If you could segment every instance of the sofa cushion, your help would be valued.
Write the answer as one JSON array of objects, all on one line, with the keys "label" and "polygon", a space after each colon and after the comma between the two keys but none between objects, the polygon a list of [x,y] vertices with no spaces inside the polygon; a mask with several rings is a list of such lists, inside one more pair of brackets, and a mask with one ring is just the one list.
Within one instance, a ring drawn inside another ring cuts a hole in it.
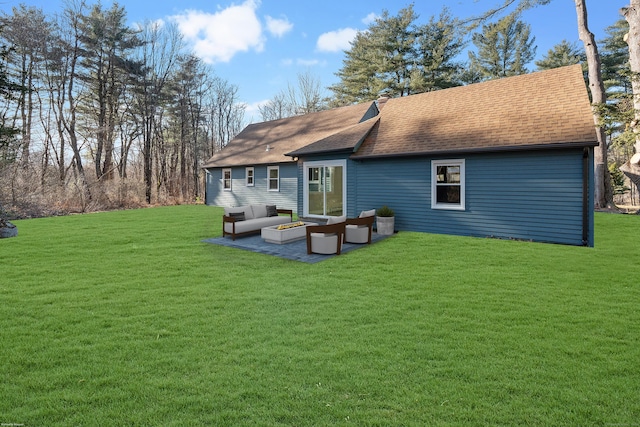
[{"label": "sofa cushion", "polygon": [[286,224],[291,222],[289,216],[275,216],[277,217],[272,217],[256,218],[252,220],[252,224],[255,229],[261,229],[261,228],[275,225]]},{"label": "sofa cushion", "polygon": [[338,223],[345,222],[346,220],[346,216],[332,216],[328,218],[326,225],[336,224]]},{"label": "sofa cushion", "polygon": [[266,205],[267,215],[269,217],[279,216],[278,215],[278,213],[276,205]]},{"label": "sofa cushion", "polygon": [[245,219],[246,220],[253,219],[254,217],[253,212],[250,206],[246,205],[248,206],[230,207],[225,207],[224,210],[225,215],[229,216],[232,213],[244,213]]},{"label": "sofa cushion", "polygon": [[251,205],[251,207],[253,211],[253,218],[262,218],[267,217],[267,210],[266,205],[262,204],[253,204],[255,205]]},{"label": "sofa cushion", "polygon": [[253,211],[252,206],[249,205],[244,207],[245,216],[246,220],[254,219],[255,217],[255,215]]},{"label": "sofa cushion", "polygon": [[372,216],[375,216],[376,212],[376,210],[374,209],[370,209],[372,210],[362,211],[359,216],[360,218]]},{"label": "sofa cushion", "polygon": [[225,207],[224,209],[224,213],[227,217],[231,213],[244,213],[244,211],[245,207],[243,206],[239,207]]},{"label": "sofa cushion", "polygon": [[[273,217],[255,218],[254,219],[237,222],[235,224],[235,233],[243,233],[255,231],[260,231],[264,227],[289,223],[291,222],[289,216],[277,216]],[[225,223],[224,225],[226,233],[232,233],[234,224],[230,223]]]}]

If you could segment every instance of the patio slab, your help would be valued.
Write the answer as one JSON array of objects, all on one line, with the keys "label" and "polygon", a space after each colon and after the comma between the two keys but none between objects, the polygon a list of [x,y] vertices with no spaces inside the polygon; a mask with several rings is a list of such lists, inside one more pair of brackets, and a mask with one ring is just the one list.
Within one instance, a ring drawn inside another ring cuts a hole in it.
[{"label": "patio slab", "polygon": [[[307,254],[306,239],[300,240],[285,244],[271,244],[264,241],[259,234],[250,236],[237,238],[235,241],[228,237],[223,237],[204,239],[203,242],[213,244],[241,249],[307,263],[316,263],[333,257],[337,255]],[[342,254],[361,248],[369,246],[365,244],[361,244],[343,243]],[[372,244],[391,236],[380,235],[374,232],[372,235]]]}]

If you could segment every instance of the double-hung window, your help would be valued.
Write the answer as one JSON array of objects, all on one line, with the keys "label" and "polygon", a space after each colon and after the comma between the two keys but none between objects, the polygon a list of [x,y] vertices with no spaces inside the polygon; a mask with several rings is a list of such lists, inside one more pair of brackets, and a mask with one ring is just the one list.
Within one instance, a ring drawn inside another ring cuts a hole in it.
[{"label": "double-hung window", "polygon": [[432,209],[440,209],[465,210],[465,159],[457,159],[455,160],[435,160],[431,162],[431,180],[432,184],[431,193],[431,205]]},{"label": "double-hung window", "polygon": [[232,178],[231,169],[222,169],[222,176],[223,190],[226,191],[232,191]]},{"label": "double-hung window", "polygon": [[270,166],[267,168],[268,186],[268,191],[279,191],[279,167],[277,166]]},{"label": "double-hung window", "polygon": [[246,186],[251,187],[255,186],[254,185],[254,167],[246,167]]}]

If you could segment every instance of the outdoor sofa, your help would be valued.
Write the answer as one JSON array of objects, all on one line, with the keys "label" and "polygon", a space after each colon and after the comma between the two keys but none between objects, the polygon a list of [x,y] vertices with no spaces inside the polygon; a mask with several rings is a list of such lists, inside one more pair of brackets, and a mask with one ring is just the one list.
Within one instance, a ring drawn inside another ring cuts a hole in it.
[{"label": "outdoor sofa", "polygon": [[275,205],[255,204],[245,206],[224,208],[223,225],[223,237],[230,235],[234,241],[236,237],[259,232],[264,227],[289,223],[293,221],[293,211],[289,209],[277,209]]}]

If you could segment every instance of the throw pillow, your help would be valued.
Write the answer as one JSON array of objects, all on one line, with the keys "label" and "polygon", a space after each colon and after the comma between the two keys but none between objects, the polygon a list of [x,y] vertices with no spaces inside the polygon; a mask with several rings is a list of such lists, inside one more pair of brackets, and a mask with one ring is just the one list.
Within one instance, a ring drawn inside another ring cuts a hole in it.
[{"label": "throw pillow", "polygon": [[245,213],[245,209],[248,207],[242,206],[238,207],[225,207],[224,210],[225,215],[229,216],[230,213]]},{"label": "throw pillow", "polygon": [[267,216],[270,217],[278,216],[276,205],[267,205],[266,208],[267,212]]},{"label": "throw pillow", "polygon": [[245,216],[244,212],[233,212],[229,213],[229,216],[233,217],[237,221],[245,221]]}]

